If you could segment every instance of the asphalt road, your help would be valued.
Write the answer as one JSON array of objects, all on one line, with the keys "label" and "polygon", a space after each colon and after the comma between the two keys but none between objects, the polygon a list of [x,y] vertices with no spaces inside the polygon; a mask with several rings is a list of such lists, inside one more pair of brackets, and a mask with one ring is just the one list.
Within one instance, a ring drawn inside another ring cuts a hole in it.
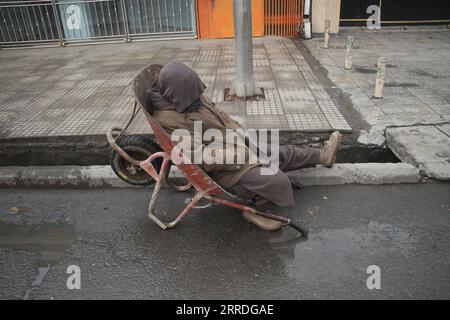
[{"label": "asphalt road", "polygon": [[[265,232],[244,221],[238,211],[217,206],[192,212],[175,230],[163,231],[145,217],[149,194],[147,189],[0,190],[0,299],[122,299],[131,298],[162,299],[181,298],[231,299],[238,298],[265,299],[319,299],[332,298],[377,299],[450,299],[450,184],[428,183],[419,185],[352,186],[310,187],[296,191],[297,206],[281,212],[311,228],[308,241],[299,241],[291,229],[274,232]],[[167,219],[182,206],[189,193],[177,193],[164,189],[159,204],[160,215]],[[66,269],[72,265],[79,266],[81,274],[81,289],[68,290]],[[369,265],[380,266],[381,289],[369,290],[366,285]]]}]

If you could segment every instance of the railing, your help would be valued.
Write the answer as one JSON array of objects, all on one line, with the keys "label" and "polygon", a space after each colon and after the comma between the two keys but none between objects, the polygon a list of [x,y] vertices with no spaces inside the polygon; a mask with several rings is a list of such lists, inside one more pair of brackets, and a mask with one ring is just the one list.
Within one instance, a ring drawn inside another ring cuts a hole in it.
[{"label": "railing", "polygon": [[64,43],[71,42],[119,39],[126,39],[126,35],[124,14],[124,10],[120,0],[87,0],[83,1],[79,0],[59,0],[56,4],[62,24]]},{"label": "railing", "polygon": [[303,22],[303,10],[304,0],[264,0],[265,28],[265,35],[276,35],[292,37],[298,37],[298,26]]},{"label": "railing", "polygon": [[195,28],[196,24],[195,19],[195,6],[194,1],[182,0],[130,0],[126,2],[126,6],[130,37],[139,38],[150,36],[162,35],[169,37],[186,35],[189,36],[195,36]]},{"label": "railing", "polygon": [[5,46],[41,45],[56,44],[63,45],[82,42],[111,41],[127,41],[156,38],[196,37],[195,0],[49,0],[45,1],[23,0],[21,1],[0,1],[0,45]]},{"label": "railing", "polygon": [[28,43],[57,43],[61,40],[60,33],[57,26],[57,21],[52,1],[10,1],[6,2],[0,2],[0,41],[2,45],[7,45],[19,43],[27,44]]}]

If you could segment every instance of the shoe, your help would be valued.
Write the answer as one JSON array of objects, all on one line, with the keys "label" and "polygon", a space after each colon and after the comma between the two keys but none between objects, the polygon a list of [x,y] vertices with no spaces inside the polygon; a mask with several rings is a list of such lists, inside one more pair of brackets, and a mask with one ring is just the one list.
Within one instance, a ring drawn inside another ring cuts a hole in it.
[{"label": "shoe", "polygon": [[262,229],[270,231],[274,231],[279,229],[283,226],[283,222],[279,221],[264,217],[255,213],[243,212],[243,217],[248,221],[256,225]]},{"label": "shoe", "polygon": [[337,152],[339,149],[341,141],[341,135],[337,130],[330,135],[329,141],[328,139],[324,144],[324,145],[320,150],[320,164],[330,168],[333,166],[336,160],[336,156]]}]

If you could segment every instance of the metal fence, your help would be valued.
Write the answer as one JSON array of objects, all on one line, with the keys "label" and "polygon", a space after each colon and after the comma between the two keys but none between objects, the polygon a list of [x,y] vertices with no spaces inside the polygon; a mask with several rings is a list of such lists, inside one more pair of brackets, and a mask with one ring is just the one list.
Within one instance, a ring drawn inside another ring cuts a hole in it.
[{"label": "metal fence", "polygon": [[303,16],[304,0],[264,0],[264,12],[265,20],[264,18],[265,34],[268,35],[278,35],[292,37],[298,37],[299,35],[297,31],[298,26],[302,24],[303,20]]},{"label": "metal fence", "polygon": [[57,20],[55,16],[54,4],[50,1],[0,1],[0,40],[2,45],[10,45],[20,43],[24,44],[33,43],[51,43],[60,41],[58,28],[56,24]]},{"label": "metal fence", "polygon": [[56,2],[57,11],[62,22],[63,38],[65,42],[94,41],[99,40],[124,39],[126,35],[125,21],[124,17],[122,4],[120,0],[111,0],[81,1],[71,0],[65,1],[61,0]]},{"label": "metal fence", "polygon": [[43,44],[58,44],[62,45],[74,43],[104,41],[127,41],[158,38],[179,38],[196,37],[195,0],[54,0],[40,1],[30,0],[10,1],[0,0],[0,44],[4,47]]},{"label": "metal fence", "polygon": [[130,0],[126,2],[127,18],[131,37],[141,37],[149,35],[156,35],[160,34],[166,36],[195,35],[195,12],[194,1],[184,0]]}]

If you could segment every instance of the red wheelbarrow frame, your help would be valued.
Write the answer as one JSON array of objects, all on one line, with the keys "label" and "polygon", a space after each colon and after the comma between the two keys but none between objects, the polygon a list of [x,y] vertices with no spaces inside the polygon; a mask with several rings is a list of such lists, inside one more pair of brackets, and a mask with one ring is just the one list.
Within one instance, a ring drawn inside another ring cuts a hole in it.
[{"label": "red wheelbarrow frame", "polygon": [[[238,202],[231,201],[218,196],[223,193],[230,196],[236,198],[221,187],[198,166],[194,164],[182,162],[176,165],[179,170],[189,183],[185,186],[176,188],[179,191],[188,189],[193,186],[197,192],[186,206],[177,216],[173,221],[166,223],[157,218],[155,214],[155,207],[160,189],[168,175],[170,167],[171,154],[175,144],[169,135],[143,106],[147,103],[149,89],[153,87],[155,77],[161,66],[157,65],[149,65],[139,72],[133,82],[132,89],[135,100],[135,109],[128,125],[129,125],[136,115],[139,110],[143,112],[159,145],[163,151],[154,153],[145,160],[139,161],[133,158],[115,142],[118,136],[114,134],[120,131],[119,135],[123,133],[126,129],[114,127],[109,129],[107,135],[108,142],[115,151],[128,162],[132,164],[140,167],[148,173],[156,182],[151,196],[148,211],[148,217],[164,230],[175,227],[197,204],[202,199],[206,199],[211,202],[221,204],[250,213],[260,215],[275,220],[280,221],[284,224],[292,227],[301,233],[302,236],[306,237],[309,231],[304,227],[294,223],[288,218],[277,215],[267,212],[263,212]],[[152,162],[159,157],[163,159],[161,167],[158,173]]]}]

